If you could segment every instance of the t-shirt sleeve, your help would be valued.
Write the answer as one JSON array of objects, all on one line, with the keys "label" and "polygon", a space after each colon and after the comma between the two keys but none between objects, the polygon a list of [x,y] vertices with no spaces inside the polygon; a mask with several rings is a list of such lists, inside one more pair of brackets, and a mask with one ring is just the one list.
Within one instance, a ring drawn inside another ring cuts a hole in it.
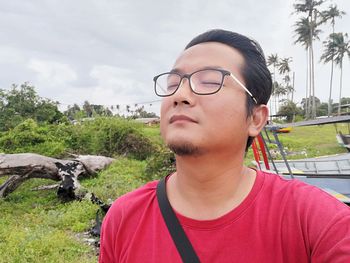
[{"label": "t-shirt sleeve", "polygon": [[102,224],[101,231],[100,242],[100,246],[99,263],[116,263],[119,261],[115,251],[116,239],[117,234],[119,226],[121,219],[121,212],[117,202],[117,200],[111,207],[105,217]]},{"label": "t-shirt sleeve", "polygon": [[307,202],[311,205],[306,206],[307,210],[304,219],[308,222],[304,224],[305,230],[308,234],[311,247],[311,262],[316,263],[324,263],[328,262],[337,263],[350,262],[350,208],[325,192],[319,189],[313,188],[309,193],[309,198],[314,202]]},{"label": "t-shirt sleeve", "polygon": [[328,223],[321,232],[319,237],[315,245],[312,255],[312,262],[324,262],[341,263],[350,262],[350,213],[349,209],[345,209],[337,213]]}]

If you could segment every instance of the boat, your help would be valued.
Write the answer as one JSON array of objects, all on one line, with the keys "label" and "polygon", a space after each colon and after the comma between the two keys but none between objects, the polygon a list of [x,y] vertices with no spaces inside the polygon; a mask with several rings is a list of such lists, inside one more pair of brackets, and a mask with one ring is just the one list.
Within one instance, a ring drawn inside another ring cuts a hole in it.
[{"label": "boat", "polygon": [[[282,144],[279,139],[277,131],[281,128],[316,125],[344,123],[350,123],[350,115],[346,115],[299,122],[280,125],[266,125],[263,131],[254,141],[252,146],[257,169],[273,171],[285,178],[297,179],[320,188],[332,195],[339,200],[350,206],[350,153],[336,155],[323,157],[295,160],[287,160]],[[273,159],[269,150],[267,142],[276,144],[279,151],[283,160],[277,161]],[[267,129],[272,133],[273,141],[269,136]],[[349,147],[346,140],[343,147]],[[348,137],[343,135],[343,139]],[[337,135],[341,134],[338,130]],[[260,159],[260,152],[262,156]]]},{"label": "boat", "polygon": [[278,133],[287,133],[291,132],[292,128],[293,127],[283,127],[285,128],[280,128],[275,131]]}]

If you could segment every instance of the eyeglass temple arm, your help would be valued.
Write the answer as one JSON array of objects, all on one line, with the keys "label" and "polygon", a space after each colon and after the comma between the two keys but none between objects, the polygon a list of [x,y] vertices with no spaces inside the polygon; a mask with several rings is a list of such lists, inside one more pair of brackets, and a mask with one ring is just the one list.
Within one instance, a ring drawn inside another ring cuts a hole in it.
[{"label": "eyeglass temple arm", "polygon": [[250,91],[248,90],[242,82],[231,73],[230,72],[230,76],[244,89],[250,96],[254,101],[257,105],[258,104],[257,101]]}]

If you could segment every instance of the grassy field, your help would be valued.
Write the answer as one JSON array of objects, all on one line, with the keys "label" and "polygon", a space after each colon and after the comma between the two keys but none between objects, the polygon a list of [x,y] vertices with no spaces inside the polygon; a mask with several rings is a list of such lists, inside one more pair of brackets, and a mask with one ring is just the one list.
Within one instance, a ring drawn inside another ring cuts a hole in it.
[{"label": "grassy field", "polygon": [[[4,199],[0,199],[0,263],[7,262],[96,262],[97,258],[95,250],[85,242],[81,236],[92,226],[98,207],[88,201],[78,201],[67,203],[61,203],[57,198],[54,190],[40,191],[31,190],[40,185],[47,185],[55,182],[44,180],[34,179],[24,183],[14,192]],[[124,158],[120,158],[106,170],[100,173],[97,177],[83,180],[81,185],[106,202],[113,200],[122,194],[131,190],[143,184],[141,175],[146,166],[146,161],[140,161]],[[335,137],[335,129],[333,125],[294,128],[290,134],[281,134],[280,138],[284,146],[288,148],[288,152],[293,153],[287,158],[311,157],[321,155],[327,155],[347,152],[337,144]],[[161,143],[159,136],[159,127],[145,129],[145,134],[157,143]],[[250,151],[246,159],[248,163],[252,160],[252,155]],[[341,128],[347,134],[347,128],[344,124]],[[0,178],[1,184],[6,178]]]},{"label": "grassy field", "polygon": [[[299,159],[330,155],[338,154],[348,152],[345,148],[341,147],[336,140],[336,130],[334,125],[329,124],[329,125],[314,126],[298,127],[294,127],[290,133],[282,133],[278,135],[279,139],[287,153],[287,159]],[[337,129],[341,131],[345,134],[349,133],[347,124],[338,124]],[[251,149],[247,155],[246,159],[246,163],[252,162],[250,161],[254,159]],[[274,145],[270,145],[271,149],[278,148]],[[273,137],[270,133],[270,138],[273,139]],[[277,159],[281,158],[279,155]]]},{"label": "grassy field", "polygon": [[[307,154],[297,155],[293,155],[288,158],[294,159],[299,158],[322,156],[348,152],[342,147],[337,143],[335,136],[336,134],[336,130],[334,125],[330,124],[331,125],[310,126],[304,127],[297,127],[293,128],[292,132],[288,134],[281,134],[280,139],[284,146],[288,148],[288,151],[292,152],[296,152],[305,151]],[[344,134],[349,133],[347,124],[338,124],[337,126],[338,130],[341,130]]]},{"label": "grassy field", "polygon": [[[98,206],[93,204],[89,201],[76,201],[68,203],[63,203],[58,200],[55,191],[33,191],[32,189],[40,185],[47,185],[53,182],[48,180],[33,179],[24,183],[14,192],[4,199],[0,199],[0,263],[20,262],[30,262],[97,262],[96,251],[83,240],[82,233],[88,230],[93,225],[95,216]],[[120,195],[137,187],[144,183],[138,178],[145,166],[144,162],[120,158],[106,170],[100,173],[98,178],[86,179],[81,182],[83,186],[93,192],[104,201],[116,199]],[[0,182],[4,181],[3,177]]]}]

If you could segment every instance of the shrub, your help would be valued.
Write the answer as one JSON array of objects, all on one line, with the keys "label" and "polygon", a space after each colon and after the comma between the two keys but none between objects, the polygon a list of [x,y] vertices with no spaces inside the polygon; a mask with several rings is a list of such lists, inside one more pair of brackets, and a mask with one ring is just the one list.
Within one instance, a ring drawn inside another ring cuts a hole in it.
[{"label": "shrub", "polygon": [[6,153],[10,153],[31,152],[45,155],[49,156],[58,157],[64,154],[66,147],[64,141],[58,137],[54,136],[50,130],[48,125],[44,126],[40,126],[32,119],[27,119],[18,125],[12,130],[7,131],[2,133],[0,140],[0,148]]},{"label": "shrub", "polygon": [[98,118],[96,119],[83,122],[75,125],[66,123],[56,124],[43,124],[39,126],[33,119],[28,119],[19,124],[12,130],[1,133],[0,142],[0,151],[7,153],[31,152],[59,158],[70,152],[78,154],[90,154],[110,156],[123,155],[140,160],[144,160],[150,156],[155,150],[154,144],[142,132],[143,125],[133,121],[119,118]]},{"label": "shrub", "polygon": [[163,146],[149,158],[147,159],[147,163],[146,168],[142,176],[145,181],[151,181],[153,180],[162,178],[167,175],[175,171],[175,157],[173,152]]},{"label": "shrub", "polygon": [[134,158],[139,160],[143,160],[150,156],[154,150],[154,146],[151,142],[141,131],[142,126],[136,122],[119,118],[97,118],[97,119],[81,123],[74,126],[70,143],[71,149],[80,153],[99,154],[107,156],[119,155],[123,155]]}]

